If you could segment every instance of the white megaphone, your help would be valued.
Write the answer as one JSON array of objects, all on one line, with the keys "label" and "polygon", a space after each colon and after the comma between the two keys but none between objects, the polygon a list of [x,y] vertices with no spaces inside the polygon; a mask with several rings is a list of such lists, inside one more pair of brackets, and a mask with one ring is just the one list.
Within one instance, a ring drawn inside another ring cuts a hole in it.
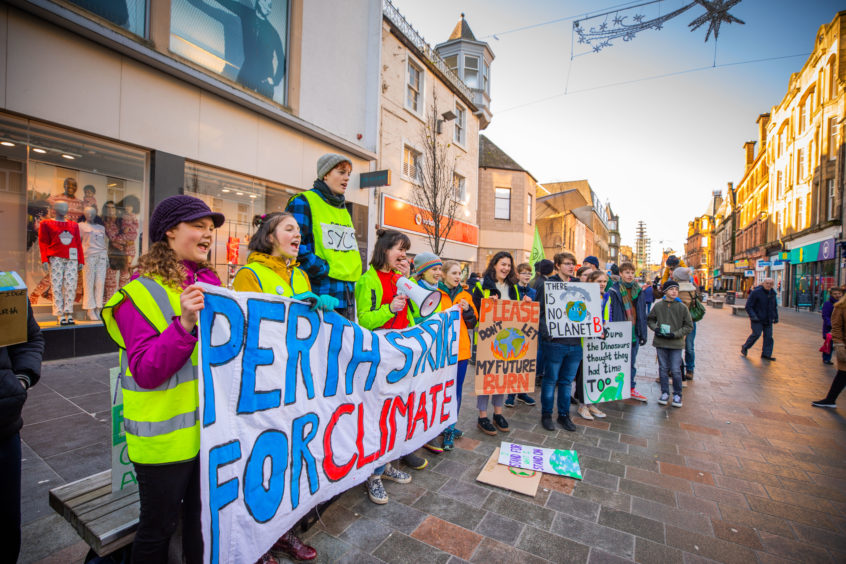
[{"label": "white megaphone", "polygon": [[405,277],[399,277],[396,283],[398,294],[405,296],[416,304],[422,317],[427,317],[435,311],[440,303],[440,292],[428,290],[417,284]]}]

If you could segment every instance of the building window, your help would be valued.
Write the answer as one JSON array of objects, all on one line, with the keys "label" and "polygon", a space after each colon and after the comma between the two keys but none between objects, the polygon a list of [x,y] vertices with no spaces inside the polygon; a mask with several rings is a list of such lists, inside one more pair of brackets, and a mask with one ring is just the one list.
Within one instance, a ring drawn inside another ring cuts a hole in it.
[{"label": "building window", "polygon": [[796,201],[796,227],[801,230],[804,226],[805,212],[805,203],[804,198],[799,197]]},{"label": "building window", "polygon": [[488,95],[490,91],[489,78],[490,67],[483,59],[482,63],[482,88]]},{"label": "building window", "polygon": [[70,3],[78,6],[100,17],[141,37],[146,37],[147,7],[147,0],[125,0],[121,2],[93,2],[89,0],[66,0]]},{"label": "building window", "polygon": [[454,195],[454,199],[462,203],[462,204],[466,203],[467,194],[466,193],[466,182],[465,177],[458,174],[454,173],[453,177]]},{"label": "building window", "polygon": [[797,133],[802,133],[805,128],[806,114],[806,101],[802,101],[804,102],[800,104],[799,109],[798,129]]},{"label": "building window", "polygon": [[783,231],[783,216],[782,212],[778,211],[777,213],[776,211],[776,221],[777,229],[776,238],[780,237],[782,235]]},{"label": "building window", "polygon": [[779,170],[776,174],[776,189],[777,197],[779,198],[783,197],[783,173]]},{"label": "building window", "polygon": [[465,144],[466,132],[466,109],[459,104],[455,104],[455,113],[456,115],[454,129],[454,141],[458,144],[463,146]]},{"label": "building window", "polygon": [[[532,224],[533,220],[533,197],[530,193],[527,197],[527,224]],[[611,235],[611,242],[614,243],[615,241],[615,236]]]},{"label": "building window", "polygon": [[407,67],[407,86],[406,107],[412,111],[419,114],[422,113],[422,104],[421,95],[423,84],[423,70],[415,64],[409,59]]},{"label": "building window", "polygon": [[778,136],[778,154],[779,158],[782,155],[784,146],[783,139],[784,141],[783,131],[779,131]]},{"label": "building window", "polygon": [[457,59],[458,59],[457,55],[451,55],[443,58],[448,68],[453,72],[457,74],[457,70],[458,64]]},{"label": "building window", "polygon": [[836,117],[829,118],[829,143],[828,154],[830,160],[835,160],[837,153],[837,138],[838,126]]},{"label": "building window", "polygon": [[497,187],[495,190],[495,204],[494,219],[501,219],[510,220],[511,188],[501,188]]},{"label": "building window", "polygon": [[796,183],[800,183],[804,175],[805,161],[805,154],[804,149],[797,149],[796,158]]},{"label": "building window", "polygon": [[407,178],[416,183],[420,183],[421,176],[420,163],[421,153],[406,145],[405,144],[403,152],[403,158],[402,175]]},{"label": "building window", "polygon": [[471,88],[479,88],[479,57],[465,56],[464,77],[463,77],[465,84]]},{"label": "building window", "polygon": [[827,179],[827,219],[831,220],[835,218],[835,188],[834,179]]}]

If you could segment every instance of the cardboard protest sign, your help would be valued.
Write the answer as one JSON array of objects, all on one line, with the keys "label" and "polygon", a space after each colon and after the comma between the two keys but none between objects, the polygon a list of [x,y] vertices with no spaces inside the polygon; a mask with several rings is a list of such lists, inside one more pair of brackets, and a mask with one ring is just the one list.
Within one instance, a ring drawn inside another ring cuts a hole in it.
[{"label": "cardboard protest sign", "polygon": [[585,339],[583,343],[583,377],[585,403],[597,403],[631,398],[631,388],[630,383],[631,365],[632,325],[630,321],[606,323],[608,334],[605,339]]},{"label": "cardboard protest sign", "polygon": [[591,337],[601,335],[603,331],[601,310],[602,304],[598,283],[588,283],[552,281],[546,280],[545,285],[545,312],[547,325],[550,337],[554,338],[581,337]]},{"label": "cardboard protest sign", "polygon": [[519,393],[524,392],[529,393],[534,391],[536,367],[539,309],[539,303],[486,298],[482,300],[479,315],[475,386],[476,395]]},{"label": "cardboard protest sign", "polygon": [[457,420],[456,387],[460,324],[458,307],[435,314],[417,326],[403,330],[370,332],[332,312],[318,313],[311,311],[308,304],[270,294],[238,293],[204,284],[205,300],[199,323],[199,385],[201,438],[200,458],[203,532],[206,562],[254,562],[314,506],[364,481],[378,467],[417,449]]},{"label": "cardboard protest sign", "polygon": [[128,457],[127,446],[123,418],[123,401],[119,375],[121,371],[119,367],[110,368],[111,426],[111,487],[112,493],[131,488],[137,488],[137,481],[134,466]]},{"label": "cardboard protest sign", "polygon": [[538,471],[511,467],[499,463],[500,449],[498,446],[490,457],[477,477],[477,481],[534,497],[540,484],[542,473]]},{"label": "cardboard protest sign", "polygon": [[575,478],[582,479],[577,453],[573,450],[564,450],[535,447],[502,441],[500,446],[499,463],[505,465]]},{"label": "cardboard protest sign", "polygon": [[28,337],[28,329],[27,288],[24,282],[17,272],[8,271],[0,271],[0,325],[3,329],[0,333],[0,346],[6,346],[26,342]]}]

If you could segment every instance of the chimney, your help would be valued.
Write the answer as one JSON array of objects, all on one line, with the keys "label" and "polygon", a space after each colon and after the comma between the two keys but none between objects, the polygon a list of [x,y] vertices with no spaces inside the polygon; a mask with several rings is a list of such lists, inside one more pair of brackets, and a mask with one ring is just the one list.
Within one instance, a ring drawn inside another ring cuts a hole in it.
[{"label": "chimney", "polygon": [[743,146],[745,151],[745,169],[748,171],[751,167],[754,161],[755,155],[755,141],[746,141]]},{"label": "chimney", "polygon": [[766,145],[767,127],[770,120],[770,116],[769,112],[764,114],[760,114],[756,121],[759,129],[758,142],[759,146],[763,151]]}]

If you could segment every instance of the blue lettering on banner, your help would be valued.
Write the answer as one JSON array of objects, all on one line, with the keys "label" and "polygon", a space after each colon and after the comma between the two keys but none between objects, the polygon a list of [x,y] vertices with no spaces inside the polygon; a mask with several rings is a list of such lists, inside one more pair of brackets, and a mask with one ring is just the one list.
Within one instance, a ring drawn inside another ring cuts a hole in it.
[{"label": "blue lettering on banner", "polygon": [[372,337],[370,350],[364,350],[364,338],[362,328],[357,325],[353,325],[354,337],[354,341],[352,349],[352,356],[347,367],[345,375],[346,385],[345,389],[347,394],[353,394],[353,382],[355,373],[359,365],[363,363],[369,363],[370,367],[364,388],[366,392],[370,390],[377,373],[381,357],[379,347],[378,335],[374,332],[370,333]]},{"label": "blue lettering on banner", "polygon": [[240,442],[236,440],[231,442],[219,445],[211,448],[208,455],[209,485],[209,502],[211,518],[210,523],[211,535],[211,564],[217,564],[219,560],[219,512],[238,498],[238,478],[233,478],[223,483],[218,482],[218,468],[232,463],[241,458]]},{"label": "blue lettering on banner", "polygon": [[[202,349],[204,384],[203,388],[204,400],[203,426],[209,426],[216,421],[215,400],[211,367],[224,365],[234,359],[241,351],[244,341],[244,327],[245,321],[243,311],[236,301],[223,295],[209,293],[204,295],[205,307],[200,313],[200,342]],[[227,319],[230,330],[230,336],[228,342],[215,346],[211,346],[211,335],[214,325],[218,320],[219,316]]]},{"label": "blue lettering on banner", "polygon": [[324,323],[331,326],[327,364],[327,371],[324,389],[324,397],[334,397],[337,392],[337,388],[339,373],[339,357],[343,342],[343,336],[344,328],[353,326],[350,322],[340,315],[335,313],[328,313],[323,316]]},{"label": "blue lettering on banner", "polygon": [[[288,440],[284,433],[274,429],[270,429],[263,432],[257,437],[246,464],[243,487],[245,504],[251,516],[259,523],[264,523],[270,520],[276,513],[283,499],[285,488],[285,472],[287,468]],[[264,469],[265,461],[270,458],[270,477],[265,481]]]},{"label": "blue lettering on banner", "polygon": [[413,359],[413,350],[396,342],[405,338],[403,334],[395,332],[391,332],[383,335],[384,339],[393,347],[404,355],[405,361],[402,367],[389,372],[386,377],[386,382],[393,384],[399,382],[409,373]]},{"label": "blue lettering on banner", "polygon": [[262,391],[256,390],[256,371],[258,367],[272,365],[274,361],[273,349],[260,347],[259,338],[262,321],[285,322],[286,303],[266,301],[258,299],[249,299],[247,303],[248,317],[246,345],[242,360],[242,370],[240,391],[237,410],[237,414],[247,414],[279,407],[281,399],[281,389]]},{"label": "blue lettering on banner", "polygon": [[420,326],[432,340],[432,345],[428,347],[428,350],[426,354],[426,361],[431,370],[434,371],[438,370],[439,360],[439,345],[440,325],[438,321],[430,319],[420,324]]},{"label": "blue lettering on banner", "polygon": [[[317,338],[320,321],[316,313],[312,312],[309,305],[293,302],[290,305],[286,336],[286,344],[288,355],[285,372],[285,405],[292,405],[296,400],[296,381],[297,375],[301,371],[309,400],[314,398],[314,389],[310,363],[310,350]],[[301,320],[305,320],[309,327],[309,335],[303,338],[298,336],[298,328]]]},{"label": "blue lettering on banner", "polygon": [[415,339],[419,343],[422,353],[422,354],[418,356],[417,361],[414,368],[413,377],[416,377],[420,372],[421,366],[424,361],[424,357],[428,347],[424,338],[423,337],[423,331],[420,326],[416,326],[404,331],[406,339],[411,338]]},{"label": "blue lettering on banner", "polygon": [[456,322],[458,322],[459,331],[461,326],[458,311],[450,311],[449,314],[448,331],[448,335],[445,342],[445,348],[447,349],[448,361],[449,365],[454,365],[458,363],[457,352],[453,352],[453,348],[450,344],[459,342],[459,335],[455,333]]},{"label": "blue lettering on banner", "polygon": [[[309,491],[312,495],[316,493],[319,487],[316,459],[309,449],[309,444],[316,436],[319,424],[319,419],[316,413],[308,413],[294,420],[291,432],[292,436],[291,455],[292,460],[291,471],[291,501],[292,509],[296,509],[299,504],[299,488],[303,462],[305,462]],[[303,435],[306,425],[311,425],[308,433]]]}]

